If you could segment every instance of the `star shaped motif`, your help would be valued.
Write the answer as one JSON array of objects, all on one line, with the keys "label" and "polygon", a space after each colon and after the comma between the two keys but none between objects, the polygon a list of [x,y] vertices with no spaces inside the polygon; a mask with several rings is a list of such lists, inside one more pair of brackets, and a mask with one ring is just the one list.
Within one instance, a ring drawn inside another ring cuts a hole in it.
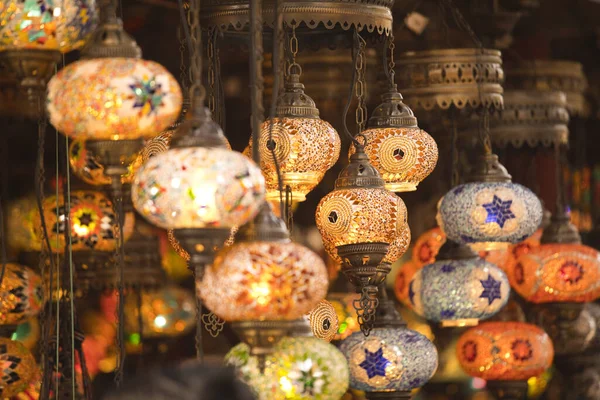
[{"label": "star shaped motif", "polygon": [[533,354],[533,349],[531,343],[526,339],[517,339],[512,343],[511,348],[515,359],[521,361],[525,361],[531,358]]},{"label": "star shaped motif", "polygon": [[482,205],[485,209],[487,213],[486,223],[491,223],[496,222],[502,229],[507,220],[516,218],[512,212],[510,208],[512,204],[512,200],[503,201],[502,199],[495,195],[494,196],[492,202]]},{"label": "star shaped motif", "polygon": [[480,280],[483,287],[483,291],[479,298],[486,298],[491,306],[492,302],[496,299],[501,299],[501,292],[500,290],[502,282],[496,280],[489,274],[487,280]]},{"label": "star shaped motif", "polygon": [[455,269],[455,267],[449,264],[446,264],[441,267],[441,271],[444,273],[450,273],[454,271]]},{"label": "star shaped motif", "polygon": [[131,98],[134,100],[133,108],[140,108],[140,116],[149,115],[156,112],[158,108],[163,105],[163,98],[166,96],[162,89],[162,85],[156,81],[155,77],[148,78],[144,77],[144,79],[137,79],[134,83],[129,85],[132,92]]},{"label": "star shaped motif", "polygon": [[566,282],[570,284],[576,283],[582,279],[583,275],[583,267],[579,263],[572,261],[567,261],[560,267],[559,272],[560,277]]},{"label": "star shaped motif", "polygon": [[383,349],[380,347],[377,351],[371,352],[367,349],[365,349],[365,360],[358,365],[365,370],[367,374],[369,379],[370,379],[376,376],[380,376],[385,377],[385,371],[386,367],[390,364],[390,361],[383,356]]}]

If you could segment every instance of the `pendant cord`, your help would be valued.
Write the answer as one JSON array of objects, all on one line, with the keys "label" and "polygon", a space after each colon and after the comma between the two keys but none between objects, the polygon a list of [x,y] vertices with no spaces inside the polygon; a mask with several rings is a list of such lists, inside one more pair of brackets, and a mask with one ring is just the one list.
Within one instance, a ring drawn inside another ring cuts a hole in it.
[{"label": "pendant cord", "polygon": [[250,67],[251,114],[252,150],[252,157],[256,164],[260,165],[259,139],[261,123],[264,119],[263,93],[264,87],[264,81],[262,71],[264,56],[262,31],[263,27],[262,10],[262,0],[250,0],[250,55],[249,59]]},{"label": "pendant cord", "polygon": [[[344,107],[342,121],[345,134],[352,142],[357,149],[365,147],[359,142],[355,136],[351,134],[347,124],[347,119],[354,95],[355,95],[355,91],[364,90],[364,83],[359,86],[363,89],[358,89],[360,78],[363,68],[366,64],[364,58],[364,50],[366,46],[366,43],[355,28],[353,37],[354,41],[352,57],[353,68],[353,72],[350,89],[346,103]],[[357,136],[362,136],[365,146],[367,142],[367,138],[363,135],[359,124]],[[357,106],[357,124],[358,126],[359,110],[361,107],[360,99]],[[363,116],[363,120],[367,114],[363,111],[359,113]]]},{"label": "pendant cord", "polygon": [[563,154],[562,147],[559,143],[555,143],[554,149],[555,155],[555,174],[556,196],[556,209],[555,211],[556,215],[560,215],[566,213],[566,188],[565,188],[563,172],[561,166],[563,159]]}]

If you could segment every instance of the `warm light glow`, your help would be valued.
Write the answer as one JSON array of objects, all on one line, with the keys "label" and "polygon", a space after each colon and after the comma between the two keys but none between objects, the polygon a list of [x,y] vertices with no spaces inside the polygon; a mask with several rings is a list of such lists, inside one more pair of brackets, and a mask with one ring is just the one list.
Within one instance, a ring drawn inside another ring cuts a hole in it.
[{"label": "warm light glow", "polygon": [[154,325],[158,328],[164,328],[167,323],[167,321],[165,317],[161,315],[157,316],[156,316],[154,320]]},{"label": "warm light glow", "polygon": [[279,381],[281,389],[285,394],[287,396],[293,395],[292,394],[293,390],[293,386],[291,381],[290,380],[287,376],[282,376]]},{"label": "warm light glow", "polygon": [[256,301],[259,305],[263,306],[267,305],[270,299],[270,290],[269,286],[267,282],[260,282],[251,284],[251,295]]}]

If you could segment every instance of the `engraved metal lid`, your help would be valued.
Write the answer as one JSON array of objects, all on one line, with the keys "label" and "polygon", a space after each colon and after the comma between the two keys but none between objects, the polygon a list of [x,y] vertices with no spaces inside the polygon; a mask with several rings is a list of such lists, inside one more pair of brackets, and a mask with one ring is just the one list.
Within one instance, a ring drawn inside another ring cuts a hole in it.
[{"label": "engraved metal lid", "polygon": [[142,54],[141,49],[133,38],[124,31],[122,20],[116,17],[116,2],[110,1],[101,7],[101,11],[102,17],[99,25],[81,52],[81,59],[106,58],[141,58]]},{"label": "engraved metal lid", "polygon": [[381,177],[376,168],[371,165],[362,145],[356,146],[356,152],[350,156],[350,162],[340,173],[335,183],[335,189],[362,188],[385,188],[385,182]]},{"label": "engraved metal lid", "polygon": [[227,141],[220,126],[212,119],[210,111],[204,105],[200,99],[196,98],[192,103],[190,109],[186,114],[184,119],[178,127],[173,136],[170,148],[204,147],[227,148]]},{"label": "engraved metal lid", "polygon": [[543,231],[541,239],[541,244],[551,244],[555,243],[562,244],[581,244],[581,237],[576,227],[570,221],[569,215],[565,212],[561,213],[555,214],[550,218],[550,223]]},{"label": "engraved metal lid", "polygon": [[293,71],[292,65],[286,80],[283,93],[279,97],[276,109],[276,115],[279,117],[286,117],[315,118],[319,118],[319,112],[313,99],[304,93],[304,86],[300,81],[300,74],[301,70]]},{"label": "engraved metal lid", "polygon": [[436,257],[436,261],[449,260],[467,260],[477,258],[477,254],[467,245],[457,243],[451,240],[446,240],[440,249]]},{"label": "engraved metal lid", "polygon": [[236,236],[235,243],[244,242],[264,241],[273,242],[290,242],[290,237],[289,232],[283,220],[282,220],[275,215],[269,202],[264,202],[259,212],[253,220],[241,227]]},{"label": "engraved metal lid", "polygon": [[499,161],[497,155],[493,154],[479,156],[471,172],[468,177],[468,182],[510,182],[512,178],[503,165]]},{"label": "engraved metal lid", "polygon": [[369,128],[417,128],[417,119],[414,115],[413,111],[403,102],[403,98],[397,89],[397,85],[394,84],[388,91],[381,96],[383,102],[375,108],[369,120]]}]

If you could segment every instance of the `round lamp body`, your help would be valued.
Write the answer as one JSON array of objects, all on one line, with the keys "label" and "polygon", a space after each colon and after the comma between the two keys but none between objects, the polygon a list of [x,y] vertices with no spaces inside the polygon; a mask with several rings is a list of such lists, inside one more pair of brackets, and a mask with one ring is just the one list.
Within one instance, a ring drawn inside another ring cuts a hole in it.
[{"label": "round lamp body", "polygon": [[413,304],[410,299],[410,284],[413,278],[417,272],[422,267],[420,266],[412,260],[410,260],[405,263],[401,267],[396,276],[394,286],[394,291],[396,298],[406,306],[412,309],[413,308]]},{"label": "round lamp body", "polygon": [[424,232],[416,241],[412,251],[412,258],[413,262],[421,266],[435,262],[437,254],[442,246],[446,241],[446,237],[443,231],[439,227],[435,227]]},{"label": "round lamp body", "polygon": [[173,149],[150,158],[139,170],[132,186],[132,199],[135,207],[150,223],[166,229],[205,228],[229,228],[247,223],[257,214],[265,195],[264,179],[259,168],[240,153],[218,148],[191,147]]},{"label": "round lamp body", "polygon": [[309,312],[325,297],[328,286],[327,270],[323,261],[319,256],[304,246],[291,242],[260,242],[240,243],[224,249],[216,255],[213,265],[206,268],[202,281],[197,282],[197,291],[206,306],[218,316],[227,321],[266,320],[291,320],[300,318]]},{"label": "round lamp body", "polygon": [[312,333],[315,337],[329,342],[334,339],[334,338],[338,332],[339,326],[339,320],[334,306],[328,300],[321,300],[316,307],[312,309],[308,315],[308,317]]},{"label": "round lamp body", "polygon": [[467,374],[486,380],[510,381],[517,380],[523,381],[535,376],[539,376],[552,365],[554,354],[552,342],[548,335],[535,325],[519,322],[486,322],[470,329],[461,335],[456,346],[457,356],[462,367]]},{"label": "round lamp body", "polygon": [[[117,247],[116,231],[118,224],[112,203],[103,193],[94,191],[73,191],[70,195],[70,213],[69,217],[71,237],[71,247],[73,251],[114,251]],[[67,209],[63,196],[52,196],[45,199],[43,206],[45,219],[48,230],[49,240],[52,252],[57,253],[64,253],[66,222],[65,214]],[[124,222],[123,231],[125,242],[133,233],[135,219],[133,213],[126,213]],[[37,212],[34,218],[35,235],[39,238],[36,242],[40,244],[39,252],[41,248],[43,234],[40,216]]]},{"label": "round lamp body", "polygon": [[274,353],[267,357],[264,372],[260,371],[257,358],[250,355],[250,347],[244,343],[236,345],[225,357],[226,364],[235,366],[240,376],[254,391],[259,400],[283,400],[287,399],[300,400],[337,400],[341,398],[348,388],[349,375],[346,361],[343,355],[335,346],[316,338],[310,337],[299,337],[293,338],[285,337],[278,342],[274,349]]},{"label": "round lamp body", "polygon": [[3,366],[2,371],[2,377],[0,380],[0,397],[7,398],[14,396],[26,390],[29,386],[37,377],[39,373],[39,369],[32,354],[22,343],[5,338],[0,338],[0,362]]},{"label": "round lamp body", "polygon": [[355,333],[342,342],[341,350],[347,359],[350,371],[350,387],[354,389],[368,392],[407,391],[423,386],[435,373],[438,363],[438,355],[435,346],[423,335],[415,331],[403,328],[374,328],[367,338],[360,332]]},{"label": "round lamp body", "polygon": [[407,216],[408,214],[406,206],[402,199],[398,197],[398,207],[399,211],[398,214],[397,231],[394,240],[390,243],[388,251],[382,262],[383,263],[392,264],[401,258],[405,254],[409,247],[411,242],[411,232],[407,220]]},{"label": "round lamp body", "polygon": [[507,274],[512,287],[527,301],[535,303],[573,302],[590,302],[600,298],[600,253],[591,247],[577,244],[543,244],[524,253],[512,260],[507,266]]},{"label": "round lamp body", "polygon": [[354,301],[359,299],[359,295],[354,293],[328,293],[327,297],[327,301],[334,307],[339,323],[338,331],[337,332],[333,339],[337,341],[345,339],[353,333],[359,331],[359,326],[357,320],[357,314],[355,308],[353,307]]},{"label": "round lamp body", "polygon": [[409,291],[408,295],[415,312],[428,320],[441,323],[445,326],[453,326],[476,325],[478,321],[486,319],[497,313],[508,301],[510,290],[508,279],[502,270],[480,258],[463,260],[445,260],[426,265],[415,274],[409,285]]},{"label": "round lamp body", "polygon": [[128,140],[154,137],[174,123],[180,113],[182,102],[181,90],[175,78],[161,65],[151,61],[129,58],[110,58],[108,59],[92,59],[75,62],[60,70],[48,83],[48,98],[47,105],[51,123],[62,133],[74,139],[93,140]]},{"label": "round lamp body", "polygon": [[326,251],[335,259],[339,259],[336,248],[344,245],[364,243],[393,243],[400,231],[404,232],[407,219],[405,205],[399,197],[384,189],[362,188],[352,188],[350,189],[336,189],[325,196],[318,205],[316,212],[316,224],[321,234]]},{"label": "round lamp body", "polygon": [[43,304],[42,282],[41,277],[30,268],[20,265],[11,263],[7,263],[3,279],[0,286],[0,325],[17,325],[25,322],[30,318],[38,314]]},{"label": "round lamp body", "polygon": [[34,223],[38,214],[37,202],[35,196],[30,196],[21,198],[10,204],[8,208],[8,214],[6,218],[6,230],[11,233],[7,237],[7,244],[9,249],[15,252],[28,251],[39,251],[41,248],[41,237],[38,237],[34,228]]},{"label": "round lamp body", "polygon": [[[322,179],[326,171],[336,164],[339,157],[341,141],[335,129],[326,121],[316,118],[299,117],[291,118],[284,117],[266,121],[262,124],[259,139],[259,150],[261,157],[261,169],[265,177],[267,188],[267,199],[279,201],[280,197],[278,182],[278,177],[273,157],[273,151],[279,164],[284,189],[289,185],[292,196],[292,202],[300,202],[305,200],[307,195]],[[250,154],[252,150],[251,142],[248,150]]]},{"label": "round lamp body", "polygon": [[509,244],[521,242],[533,234],[539,228],[543,214],[541,203],[534,193],[520,184],[495,182],[487,183],[478,182],[459,185],[446,194],[442,199],[439,205],[440,226],[450,240],[463,244],[468,244],[476,251],[506,248]]},{"label": "round lamp body", "polygon": [[[183,289],[176,286],[168,286],[159,290],[142,292],[141,305],[141,310],[143,333],[143,338],[170,337],[176,337],[187,333],[195,326],[196,306],[196,302],[193,294]],[[125,329],[127,333],[132,334],[139,333],[139,312],[137,296],[128,296],[125,305]]]},{"label": "round lamp body", "polygon": [[[386,183],[386,188],[393,192],[402,192],[413,191],[417,189],[417,185],[433,171],[437,163],[438,157],[438,149],[435,140],[426,132],[418,128],[372,128],[361,132],[367,139],[365,150],[372,164],[378,171]],[[354,153],[355,149],[352,144],[350,154]]]},{"label": "round lamp body", "polygon": [[0,3],[0,18],[2,22],[0,30],[0,51],[7,50],[35,49],[46,50],[57,50],[65,53],[81,47],[95,28],[97,20],[95,0],[77,0],[32,1],[6,0]]}]

